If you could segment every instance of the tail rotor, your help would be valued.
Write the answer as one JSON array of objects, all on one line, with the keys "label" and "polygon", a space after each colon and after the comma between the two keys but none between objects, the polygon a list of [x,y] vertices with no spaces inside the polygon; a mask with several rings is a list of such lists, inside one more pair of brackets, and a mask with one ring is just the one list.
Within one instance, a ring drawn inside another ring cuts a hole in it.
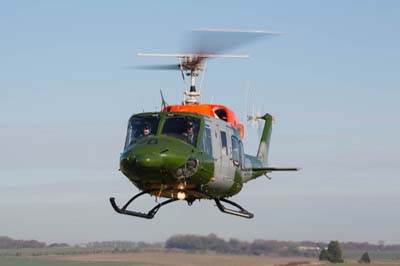
[{"label": "tail rotor", "polygon": [[244,120],[248,121],[247,122],[247,128],[253,132],[257,132],[257,137],[259,138],[261,137],[262,129],[262,123],[261,119],[263,114],[261,113],[260,108],[255,106],[254,100],[253,91],[252,87],[248,81],[246,84],[246,96],[245,100],[246,104],[246,116]]}]

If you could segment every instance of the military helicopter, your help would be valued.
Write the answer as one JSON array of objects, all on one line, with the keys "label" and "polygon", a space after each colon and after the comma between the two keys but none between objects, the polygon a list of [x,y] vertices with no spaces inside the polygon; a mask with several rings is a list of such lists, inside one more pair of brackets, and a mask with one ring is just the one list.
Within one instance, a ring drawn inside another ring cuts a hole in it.
[{"label": "military helicopter", "polygon": [[[141,192],[135,195],[120,208],[116,203],[115,198],[111,197],[110,202],[116,213],[149,219],[152,219],[161,207],[179,200],[185,200],[190,207],[196,200],[206,199],[214,201],[219,210],[225,213],[247,218],[253,218],[253,214],[235,202],[228,199],[241,191],[245,183],[258,177],[274,171],[297,171],[299,168],[280,168],[268,166],[268,156],[273,118],[269,113],[249,119],[265,120],[257,154],[253,155],[245,154],[243,145],[244,127],[233,111],[224,105],[201,103],[201,93],[196,88],[196,79],[201,71],[204,74],[208,58],[245,58],[249,55],[235,55],[217,54],[214,50],[220,50],[221,46],[213,49],[197,49],[193,53],[170,54],[153,54],[139,53],[138,56],[165,57],[177,57],[179,65],[148,66],[144,69],[171,69],[180,71],[184,81],[186,76],[190,78],[190,87],[184,89],[184,98],[182,104],[174,105],[167,105],[161,93],[163,105],[160,112],[145,112],[130,116],[124,149],[120,157],[120,170]],[[196,44],[210,41],[204,39],[211,38],[215,43],[217,38],[224,34],[223,38],[245,34],[253,36],[277,34],[272,32],[250,31],[204,30],[197,32]],[[159,203],[146,213],[128,209],[132,202],[146,194],[167,199]],[[231,46],[234,42],[227,40]]]}]

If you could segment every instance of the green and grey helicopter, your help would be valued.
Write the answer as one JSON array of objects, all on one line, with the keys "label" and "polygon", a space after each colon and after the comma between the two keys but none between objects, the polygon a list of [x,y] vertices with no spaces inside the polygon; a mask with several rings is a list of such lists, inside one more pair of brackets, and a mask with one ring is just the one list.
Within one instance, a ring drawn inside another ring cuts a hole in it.
[{"label": "green and grey helicopter", "polygon": [[[223,105],[201,103],[201,93],[196,90],[196,79],[200,72],[204,73],[207,60],[211,58],[244,58],[248,55],[224,55],[196,50],[196,53],[170,54],[137,54],[141,56],[159,56],[176,57],[179,61],[178,65],[161,66],[162,69],[175,69],[181,71],[184,80],[187,75],[190,79],[189,90],[184,89],[184,99],[181,105],[166,105],[162,94],[163,107],[160,112],[146,112],[133,115],[129,119],[125,146],[120,158],[120,170],[141,192],[135,195],[120,208],[116,203],[115,198],[111,197],[110,202],[114,210],[118,213],[143,218],[152,219],[161,207],[179,200],[186,200],[189,206],[197,200],[204,199],[213,200],[220,211],[226,213],[252,219],[254,215],[235,202],[228,199],[241,191],[245,183],[274,171],[297,171],[299,168],[280,168],[268,166],[268,156],[273,118],[270,114],[249,118],[264,120],[264,125],[257,154],[253,155],[245,154],[243,144],[244,128],[233,111]],[[146,194],[167,199],[155,205],[149,212],[141,212],[128,209],[129,205],[138,198]],[[202,35],[209,33],[213,36],[222,34],[235,35],[242,33],[251,34],[276,34],[269,32],[252,31],[254,32],[209,30],[201,31]],[[150,69],[160,68],[159,66],[144,67]]]}]

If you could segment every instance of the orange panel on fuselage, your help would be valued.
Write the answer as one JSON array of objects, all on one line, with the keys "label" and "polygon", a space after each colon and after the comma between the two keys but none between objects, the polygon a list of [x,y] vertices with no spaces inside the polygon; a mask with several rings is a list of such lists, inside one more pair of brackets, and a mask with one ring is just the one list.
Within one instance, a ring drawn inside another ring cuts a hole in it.
[{"label": "orange panel on fuselage", "polygon": [[234,127],[238,129],[242,139],[244,136],[244,126],[240,123],[235,114],[232,110],[223,105],[211,104],[200,104],[196,105],[173,105],[167,106],[161,111],[166,112],[190,112],[204,115],[212,117],[221,119],[228,122]]}]

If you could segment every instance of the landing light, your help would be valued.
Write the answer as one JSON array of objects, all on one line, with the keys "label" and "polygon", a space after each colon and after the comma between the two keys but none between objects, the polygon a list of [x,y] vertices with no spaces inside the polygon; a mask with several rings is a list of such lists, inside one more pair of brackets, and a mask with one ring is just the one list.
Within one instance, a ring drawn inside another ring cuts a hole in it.
[{"label": "landing light", "polygon": [[177,194],[177,198],[180,200],[184,200],[186,197],[186,196],[185,192],[181,191],[180,190]]}]

